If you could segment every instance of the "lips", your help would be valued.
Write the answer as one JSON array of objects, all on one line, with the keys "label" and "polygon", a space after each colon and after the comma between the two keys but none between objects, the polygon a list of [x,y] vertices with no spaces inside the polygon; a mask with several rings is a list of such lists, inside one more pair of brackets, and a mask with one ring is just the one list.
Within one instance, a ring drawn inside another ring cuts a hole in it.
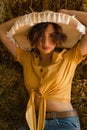
[{"label": "lips", "polygon": [[49,47],[43,47],[43,49],[47,50],[51,48]]}]

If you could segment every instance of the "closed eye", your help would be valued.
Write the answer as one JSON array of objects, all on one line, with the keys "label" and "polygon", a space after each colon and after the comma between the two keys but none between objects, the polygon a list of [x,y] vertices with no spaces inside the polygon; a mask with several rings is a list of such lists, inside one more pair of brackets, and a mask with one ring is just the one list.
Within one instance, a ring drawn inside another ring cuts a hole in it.
[{"label": "closed eye", "polygon": [[54,32],[53,32],[49,34],[49,36],[51,39],[51,40],[55,42],[58,41],[58,34],[57,34]]}]

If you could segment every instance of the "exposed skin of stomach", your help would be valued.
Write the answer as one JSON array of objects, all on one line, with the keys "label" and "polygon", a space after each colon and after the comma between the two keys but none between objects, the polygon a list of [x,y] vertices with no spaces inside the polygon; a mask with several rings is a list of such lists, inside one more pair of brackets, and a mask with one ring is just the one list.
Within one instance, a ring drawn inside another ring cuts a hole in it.
[{"label": "exposed skin of stomach", "polygon": [[[58,100],[60,101],[51,100],[47,100],[46,103],[46,111],[49,112],[56,111],[54,112],[59,112],[64,111],[73,110],[72,103],[71,105],[70,101],[62,101]],[[40,97],[36,96],[35,97],[35,103],[36,111],[40,110],[38,108],[40,100]]]}]

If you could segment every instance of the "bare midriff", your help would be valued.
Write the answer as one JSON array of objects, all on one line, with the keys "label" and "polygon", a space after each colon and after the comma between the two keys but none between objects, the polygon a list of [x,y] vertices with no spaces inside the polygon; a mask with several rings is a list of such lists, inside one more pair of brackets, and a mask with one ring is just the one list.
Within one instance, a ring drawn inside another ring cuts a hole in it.
[{"label": "bare midriff", "polygon": [[[62,101],[58,100],[60,101],[51,100],[47,100],[46,103],[46,111],[49,112],[53,111],[58,112],[64,111],[73,110],[73,108],[70,102],[71,101]],[[38,111],[38,107],[40,102],[40,97],[36,96],[35,97],[35,103],[36,111]]]}]

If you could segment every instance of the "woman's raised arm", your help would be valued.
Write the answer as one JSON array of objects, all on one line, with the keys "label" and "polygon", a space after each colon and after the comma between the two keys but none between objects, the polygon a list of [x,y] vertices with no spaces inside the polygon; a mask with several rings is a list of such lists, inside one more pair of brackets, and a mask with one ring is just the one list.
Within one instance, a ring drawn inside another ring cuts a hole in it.
[{"label": "woman's raised arm", "polygon": [[[7,36],[7,33],[15,22],[19,17],[18,17],[16,18],[15,18],[4,23],[0,25],[0,39],[7,48],[12,54],[12,55],[16,56],[16,48],[15,44],[11,41],[10,40]],[[20,15],[20,17],[21,17],[21,16]]]},{"label": "woman's raised arm", "polygon": [[[87,12],[80,11],[72,10],[61,9],[60,11],[59,9],[59,12],[67,14],[72,16],[75,15],[75,16],[80,22],[86,26],[87,26]],[[81,46],[81,52],[82,56],[83,56],[87,55],[87,33],[81,38],[80,42]]]}]

